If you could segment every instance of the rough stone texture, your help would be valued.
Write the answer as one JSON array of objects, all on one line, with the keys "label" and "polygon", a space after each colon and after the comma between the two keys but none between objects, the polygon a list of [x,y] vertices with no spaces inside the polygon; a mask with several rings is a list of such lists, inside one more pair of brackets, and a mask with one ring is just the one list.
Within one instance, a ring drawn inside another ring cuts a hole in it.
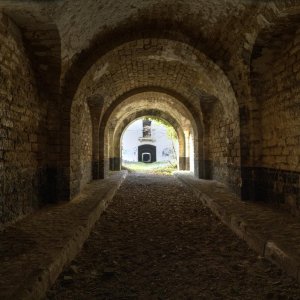
[{"label": "rough stone texture", "polygon": [[[291,36],[285,31],[280,37],[282,44],[278,44],[278,37],[274,38],[269,38],[268,44],[256,49],[257,53],[253,58],[253,76],[252,80],[257,84],[253,86],[254,95],[259,101],[260,118],[257,122],[260,127],[260,137],[261,141],[256,162],[256,173],[258,173],[255,183],[259,187],[257,197],[261,199],[267,198],[277,202],[277,203],[286,207],[294,213],[299,214],[300,202],[300,192],[299,188],[300,170],[300,110],[299,89],[298,85],[300,77],[299,59],[300,50],[299,45],[300,37],[299,32]],[[272,47],[277,41],[277,47]],[[268,180],[271,176],[273,180]]]},{"label": "rough stone texture", "polygon": [[[300,239],[299,232],[300,224],[298,219],[285,212],[283,213],[273,207],[265,205],[238,201],[237,195],[229,192],[226,186],[214,181],[207,181],[196,179],[187,172],[177,172],[176,176],[194,191],[203,204],[208,207],[228,226],[241,238],[245,240],[251,248],[258,252],[262,256],[274,262],[281,268],[300,282],[300,258],[299,245]],[[281,225],[284,224],[284,229]]]},{"label": "rough stone texture", "polygon": [[71,127],[71,174],[70,179],[71,183],[71,197],[79,193],[86,184],[91,181],[92,177],[92,137],[92,126],[90,110],[88,104],[86,100],[82,101],[77,100],[72,106]]},{"label": "rough stone texture", "polygon": [[41,190],[45,159],[46,131],[46,109],[45,104],[40,101],[38,95],[35,78],[25,51],[20,32],[16,26],[5,16],[0,14],[0,39],[1,43],[0,52],[0,159],[0,225],[14,220],[38,207],[40,198]]},{"label": "rough stone texture", "polygon": [[[146,39],[127,43],[108,53],[91,68],[81,82],[75,98],[83,94],[101,94],[104,100],[102,121],[101,122],[100,137],[114,136],[114,134],[104,134],[104,128],[115,127],[109,123],[110,118],[114,118],[110,114],[117,104],[125,110],[123,101],[130,96],[134,97],[135,90],[138,98],[134,107],[128,109],[135,110],[139,107],[148,108],[157,108],[157,95],[154,99],[152,94],[140,94],[145,89],[150,91],[157,90],[162,94],[159,98],[161,102],[160,107],[163,111],[182,110],[181,105],[190,111],[183,117],[189,117],[189,122],[198,124],[193,126],[193,132],[195,149],[196,173],[204,177],[204,158],[200,150],[204,139],[201,127],[202,119],[209,117],[201,112],[201,106],[208,110],[218,99],[223,107],[222,117],[227,119],[222,123],[236,124],[231,127],[233,138],[238,145],[239,129],[237,118],[237,110],[234,95],[230,84],[220,69],[203,54],[194,50],[189,46],[185,44],[162,39]],[[118,148],[118,142],[114,141],[110,146],[108,141],[103,143],[106,149],[100,151],[101,159],[106,173],[108,169],[108,161],[107,148],[113,149]],[[170,98],[176,98],[172,109],[168,109],[165,103],[169,102],[167,93],[175,94]],[[235,172],[231,172],[230,177],[234,176],[232,186],[236,182],[240,182],[240,174],[236,167]],[[215,176],[225,182],[229,181],[228,174],[223,172],[224,177]],[[121,122],[119,113],[116,117],[117,122]],[[214,164],[218,164],[218,157]],[[219,169],[224,167],[220,165]]]},{"label": "rough stone texture", "polygon": [[[130,23],[142,25],[141,20],[143,20],[144,26],[152,22],[159,28],[157,24],[163,25],[167,25],[166,30],[170,28],[175,29],[180,28],[183,24],[197,36],[213,37],[217,40],[219,25],[225,19],[242,14],[248,1],[243,2],[235,0],[226,1],[227,8],[224,11],[225,0],[213,0],[209,2],[202,0],[193,0],[188,2],[184,2],[179,0],[173,1],[166,0],[162,1],[154,0],[141,1],[131,0],[124,1],[118,0],[113,2],[107,1],[97,1],[89,0],[84,3],[67,0],[63,2],[61,6],[57,9],[57,18],[63,42],[63,46],[64,70],[69,66],[76,55],[80,53],[82,49],[88,48],[90,42],[96,39],[96,37],[100,38],[113,31],[117,31],[118,27],[124,27]],[[64,11],[70,12],[65,16]],[[133,29],[134,34],[138,31]]]},{"label": "rough stone texture", "polygon": [[[105,128],[106,131],[105,136],[104,160],[115,157],[121,157],[120,148],[121,136],[128,125],[129,124],[136,119],[145,116],[152,116],[164,119],[172,125],[178,134],[179,142],[180,157],[189,156],[188,150],[186,148],[186,143],[188,143],[189,133],[192,132],[197,140],[202,141],[202,137],[197,137],[198,129],[192,114],[190,112],[184,105],[174,97],[160,92],[142,92],[124,99],[114,105],[107,124]],[[198,159],[198,151],[196,151],[196,159]],[[110,134],[106,133],[110,130]],[[107,139],[108,135],[111,139]]]},{"label": "rough stone texture", "polygon": [[[251,250],[215,217],[187,187],[171,176],[157,176],[145,174],[129,174],[104,214],[95,227],[81,253],[61,275],[52,289],[48,291],[46,299],[64,300],[69,299],[215,299],[299,299],[300,285],[294,280],[288,277],[278,268]],[[261,208],[257,206],[258,220],[264,215]],[[270,243],[269,248],[276,251],[275,246]],[[210,186],[215,191],[216,183]],[[202,189],[207,190],[207,185]]]},{"label": "rough stone texture", "polygon": [[65,265],[67,264],[77,255],[95,223],[103,212],[127,174],[126,172],[120,172],[103,181],[95,181],[86,187],[81,194],[68,203],[63,203],[52,206],[42,210],[18,222],[12,226],[6,228],[0,237],[0,251],[1,257],[0,266],[0,298],[4,300],[37,300],[42,298],[49,287],[53,284]]},{"label": "rough stone texture", "polygon": [[208,179],[214,179],[227,184],[230,188],[238,193],[241,184],[240,169],[240,154],[239,131],[239,125],[229,119],[224,118],[224,109],[220,103],[216,103],[210,111],[206,111],[206,115],[210,116],[206,119],[208,123],[206,127],[207,139],[208,146],[206,146],[206,162],[208,165],[208,173],[206,177]]},{"label": "rough stone texture", "polygon": [[[123,101],[142,92],[158,92],[176,98],[177,103],[186,107],[194,133],[195,172],[198,177],[219,179],[244,198],[272,202],[288,209],[295,214],[299,214],[299,102],[298,97],[299,65],[299,0],[254,1],[250,0],[171,0],[155,0],[139,1],[135,0],[39,1],[11,1],[1,0],[0,9],[7,17],[3,18],[4,28],[0,33],[7,42],[12,35],[16,37],[16,49],[22,51],[7,56],[6,43],[1,48],[1,60],[5,60],[10,67],[20,64],[18,71],[11,75],[12,82],[10,87],[4,81],[2,89],[10,89],[9,98],[13,93],[24,108],[30,102],[30,112],[19,112],[20,116],[16,122],[2,118],[6,129],[10,126],[24,128],[10,139],[13,146],[6,141],[7,132],[3,133],[0,142],[11,150],[0,150],[0,160],[17,161],[19,165],[16,171],[2,171],[0,176],[6,176],[6,185],[16,187],[18,196],[9,196],[6,201],[9,205],[4,208],[1,200],[1,211],[6,210],[2,223],[21,215],[34,208],[36,204],[61,199],[69,199],[80,190],[90,178],[91,170],[94,178],[104,177],[109,164],[109,156],[118,160],[120,156],[109,152],[119,144],[112,132],[105,133],[111,120],[120,129],[127,118],[120,119],[120,124],[111,118],[113,110],[122,108]],[[26,84],[30,82],[34,89],[19,87],[18,78],[28,69],[29,73],[22,77]],[[15,114],[13,106],[8,106],[6,100],[1,102],[6,114]],[[91,121],[78,123],[79,115],[86,121],[89,108]],[[33,134],[30,153],[28,138],[24,133]],[[76,117],[72,112],[72,103],[78,103]],[[17,144],[26,157],[25,161],[17,148],[13,149]],[[165,107],[161,107],[163,114],[171,113]],[[95,106],[90,99],[98,99]],[[23,120],[31,113],[28,122]],[[29,205],[27,199],[31,199],[33,203]],[[174,118],[181,125],[175,113]],[[35,76],[36,84],[31,81]],[[28,95],[22,95],[23,89]],[[24,193],[20,195],[21,186]]]},{"label": "rough stone texture", "polygon": [[199,100],[208,101],[212,98],[218,98],[224,106],[224,113],[229,116],[235,117],[238,111],[236,105],[235,96],[228,80],[220,68],[205,56],[187,44],[165,39],[145,39],[126,43],[107,53],[100,59],[98,59],[82,80],[79,86],[77,93],[93,94],[101,94],[105,100],[104,111],[119,97],[128,92],[135,89],[145,87],[159,87],[174,91],[185,97],[186,105],[191,104],[195,112],[199,112]]}]

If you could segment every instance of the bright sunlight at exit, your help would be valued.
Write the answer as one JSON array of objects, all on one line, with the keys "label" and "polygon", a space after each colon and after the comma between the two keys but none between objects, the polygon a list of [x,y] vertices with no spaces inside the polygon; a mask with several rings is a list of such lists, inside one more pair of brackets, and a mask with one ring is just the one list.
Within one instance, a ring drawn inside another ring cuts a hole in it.
[{"label": "bright sunlight at exit", "polygon": [[178,137],[176,131],[169,123],[162,119],[151,117],[144,117],[133,122],[126,128],[122,136],[122,152],[122,167],[132,172],[144,172],[169,175],[178,168]]}]

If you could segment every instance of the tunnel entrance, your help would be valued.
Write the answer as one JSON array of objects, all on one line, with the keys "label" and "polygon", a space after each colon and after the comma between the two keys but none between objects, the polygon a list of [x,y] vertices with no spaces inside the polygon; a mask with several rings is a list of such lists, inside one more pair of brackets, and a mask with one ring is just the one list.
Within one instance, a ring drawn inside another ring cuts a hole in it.
[{"label": "tunnel entrance", "polygon": [[138,147],[138,160],[139,162],[150,163],[156,162],[156,150],[157,152],[156,146],[152,145],[142,145]]},{"label": "tunnel entrance", "polygon": [[178,138],[175,129],[164,121],[155,118],[143,117],[142,118],[135,120],[125,129],[121,138],[121,150],[122,164],[123,168],[135,171],[154,173],[162,171],[170,174],[178,169],[178,163],[179,159],[178,150]]},{"label": "tunnel entrance", "polygon": [[[102,133],[104,141],[103,153],[99,153],[103,159],[103,167],[100,168],[103,172],[104,177],[108,175],[108,171],[118,171],[123,168],[127,168],[128,164],[133,165],[140,170],[157,167],[161,167],[162,164],[169,169],[190,171],[196,176],[202,175],[203,161],[203,152],[198,155],[200,148],[201,152],[203,147],[201,143],[203,137],[198,135],[198,127],[193,117],[184,105],[178,99],[167,93],[154,91],[148,91],[146,92],[137,90],[135,95],[130,95],[125,99],[120,99],[122,105],[116,106],[110,114],[107,122]],[[139,147],[143,145],[152,145],[156,147],[156,155],[150,150],[145,150],[139,153]]]}]

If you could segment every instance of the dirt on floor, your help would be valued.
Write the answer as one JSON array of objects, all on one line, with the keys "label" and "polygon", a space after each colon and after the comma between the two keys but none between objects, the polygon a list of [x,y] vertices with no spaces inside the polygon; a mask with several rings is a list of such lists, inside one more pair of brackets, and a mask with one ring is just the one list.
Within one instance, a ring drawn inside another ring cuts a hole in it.
[{"label": "dirt on floor", "polygon": [[173,177],[144,174],[130,174],[122,185],[110,205],[97,224],[79,256],[72,263],[61,275],[51,290],[48,291],[46,299],[57,299],[61,300],[74,299],[82,300],[97,299],[263,299],[300,299],[300,285],[291,278],[287,277],[281,270],[252,251],[213,215],[209,209],[205,208],[190,190]]}]

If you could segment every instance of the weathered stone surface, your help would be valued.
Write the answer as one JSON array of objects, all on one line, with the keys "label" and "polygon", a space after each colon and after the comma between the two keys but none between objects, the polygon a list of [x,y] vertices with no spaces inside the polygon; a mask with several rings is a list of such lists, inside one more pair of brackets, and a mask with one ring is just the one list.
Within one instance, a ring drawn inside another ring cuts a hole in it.
[{"label": "weathered stone surface", "polygon": [[72,198],[93,178],[104,178],[109,169],[109,158],[120,158],[119,136],[128,121],[151,110],[173,122],[182,139],[180,157],[194,157],[189,165],[198,177],[220,180],[245,199],[254,199],[277,203],[299,216],[300,128],[299,105],[299,4],[297,0],[268,1],[232,0],[201,0],[179,1],[159,0],[73,1],[4,1],[0,3],[1,16],[0,27],[0,202],[1,224],[14,220],[48,202]]},{"label": "weathered stone surface", "polygon": [[[79,272],[74,274],[72,268],[67,267],[52,288],[48,291],[46,299],[116,299],[120,298],[147,299],[273,299],[279,298],[286,299],[299,297],[300,285],[294,280],[264,258],[248,248],[245,242],[239,239],[214,216],[210,209],[206,208],[190,189],[171,176],[157,176],[146,174],[129,174],[108,208],[96,225],[81,253],[71,264],[77,266]],[[200,186],[200,193],[210,187],[211,191],[218,190],[219,184],[209,182]],[[241,232],[246,232],[253,238],[241,217],[237,223]],[[226,192],[217,200],[220,205],[225,201],[225,211],[228,212]],[[247,207],[247,203],[232,201],[231,210],[238,209],[240,203]],[[264,213],[260,207],[255,207],[259,214],[256,219],[260,220]],[[73,281],[66,286],[64,276],[72,276]],[[253,232],[258,233],[260,228]]]},{"label": "weathered stone surface", "polygon": [[280,212],[273,207],[257,203],[253,203],[238,201],[237,196],[229,192],[225,185],[212,181],[197,180],[186,172],[179,172],[175,175],[194,191],[203,204],[208,207],[230,228],[241,238],[245,240],[249,246],[263,256],[277,264],[281,268],[300,282],[298,275],[298,271],[300,266],[300,254],[299,250],[300,238],[299,234],[300,224],[299,220],[288,214]]},{"label": "weathered stone surface", "polygon": [[40,194],[42,175],[45,171],[46,129],[46,105],[40,101],[33,72],[23,44],[20,30],[5,16],[0,14],[0,38],[1,42],[0,53],[0,149],[0,201],[1,205],[0,214],[0,229],[3,224],[10,222],[26,214],[39,207]]},{"label": "weathered stone surface", "polygon": [[71,170],[70,181],[71,197],[77,194],[86,184],[92,180],[92,149],[93,145],[92,138],[93,138],[92,131],[92,122],[91,117],[90,110],[86,101],[80,103],[79,101],[75,101],[72,106],[71,117],[72,126],[71,139]]},{"label": "weathered stone surface", "polygon": [[[127,174],[126,172],[120,172],[103,181],[96,181],[86,187],[81,194],[68,203],[62,203],[47,208],[26,218],[7,228],[0,236],[0,251],[1,255],[0,266],[0,299],[7,300],[13,299],[18,300],[24,300],[41,299],[44,295],[47,289],[53,284],[63,268],[67,264],[77,255],[88,236],[92,228],[111,200]],[[70,284],[72,281],[69,275],[65,280],[65,284]],[[72,268],[74,274],[76,269]]]}]

